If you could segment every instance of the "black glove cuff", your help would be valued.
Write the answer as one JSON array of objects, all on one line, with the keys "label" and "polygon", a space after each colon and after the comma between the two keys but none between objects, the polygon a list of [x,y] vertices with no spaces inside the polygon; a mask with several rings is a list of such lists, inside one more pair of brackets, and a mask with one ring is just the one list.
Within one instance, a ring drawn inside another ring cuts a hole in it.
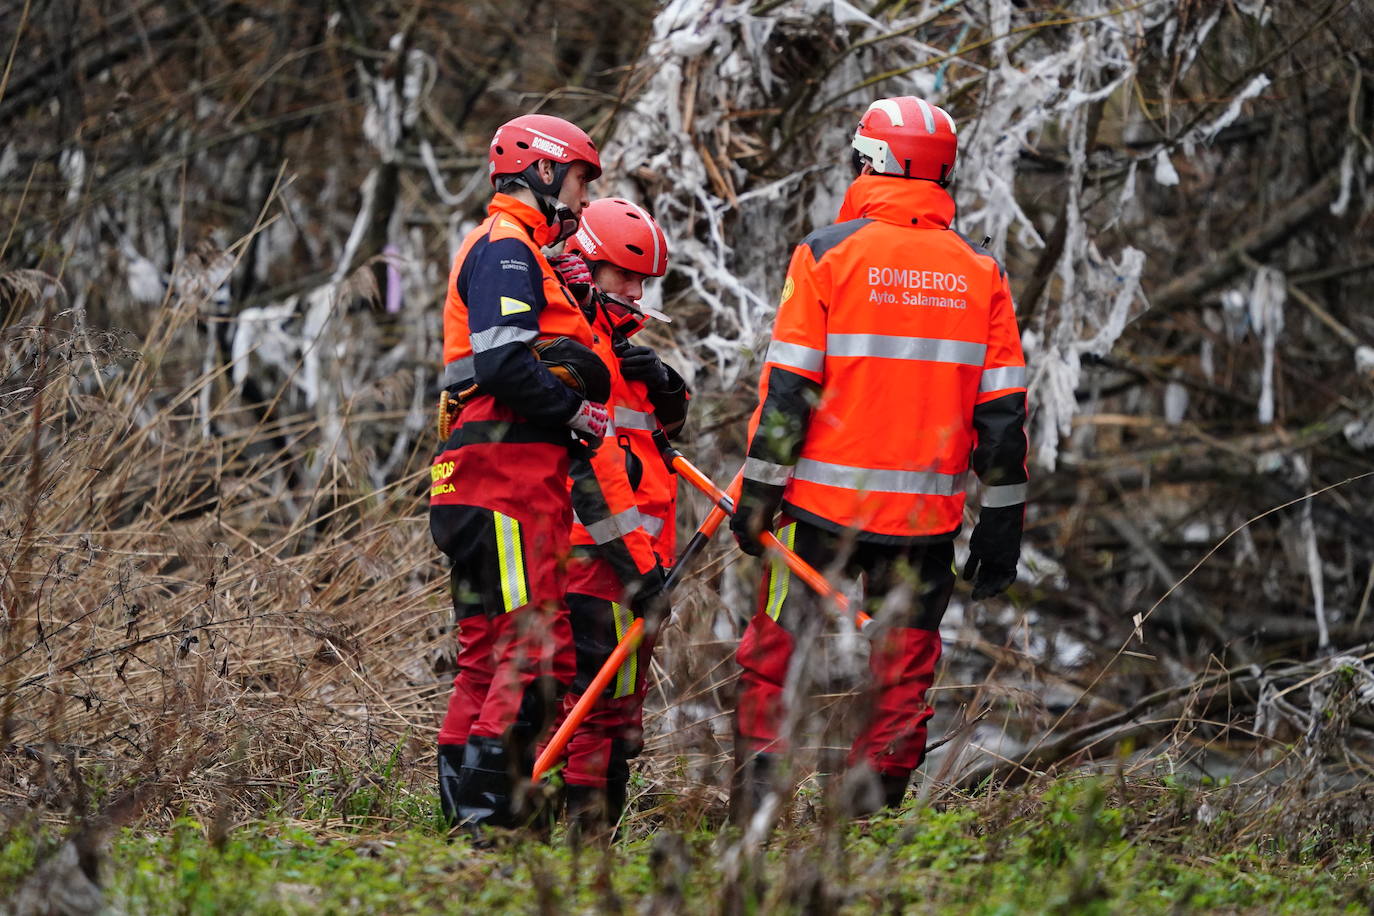
[{"label": "black glove cuff", "polygon": [[769,525],[782,502],[784,485],[766,483],[746,478],[743,482],[735,513],[735,518],[749,518],[760,516],[764,525]]},{"label": "black glove cuff", "polygon": [[987,562],[1014,569],[1019,559],[1023,530],[1025,507],[1024,503],[1010,506],[983,508],[970,538],[970,553]]}]

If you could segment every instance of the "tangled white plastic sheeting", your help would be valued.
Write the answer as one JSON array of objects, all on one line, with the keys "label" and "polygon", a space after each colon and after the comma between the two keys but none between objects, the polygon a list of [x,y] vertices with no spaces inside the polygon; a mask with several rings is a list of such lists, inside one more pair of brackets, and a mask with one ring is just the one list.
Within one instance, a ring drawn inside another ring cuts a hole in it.
[{"label": "tangled white plastic sheeting", "polygon": [[[372,218],[378,177],[375,167],[363,181],[361,204],[329,282],[304,293],[270,305],[242,310],[236,317],[232,339],[233,378],[238,385],[247,379],[254,360],[288,378],[307,407],[319,408],[321,404],[344,401],[357,386],[349,381],[358,374],[337,371],[337,364],[346,359],[369,359],[369,355],[330,334],[335,309],[350,268]],[[367,103],[363,121],[364,133],[384,163],[394,160],[406,130],[417,122],[423,101],[434,85],[438,69],[432,57],[413,48],[405,54],[404,72],[400,80],[374,76],[360,66],[359,73],[366,90]],[[399,238],[397,260],[413,287],[435,273],[418,267],[417,253],[422,250],[410,236]],[[402,36],[392,37],[389,48],[395,53],[402,47]],[[387,354],[370,354],[378,365],[388,363]],[[332,423],[332,412],[322,412],[322,418]]]},{"label": "tangled white plastic sheeting", "polygon": [[[608,158],[612,174],[626,174],[637,165],[668,178],[650,204],[674,240],[672,269],[711,310],[712,322],[698,340],[677,342],[708,355],[717,373],[708,383],[730,390],[756,364],[774,314],[775,295],[792,246],[809,230],[832,220],[848,176],[844,169],[826,167],[847,159],[847,131],[818,130],[808,149],[815,171],[799,168],[788,180],[730,202],[716,193],[701,155],[726,109],[777,107],[787,86],[769,65],[768,42],[778,30],[826,29],[825,39],[846,47],[867,40],[863,54],[849,53],[825,78],[815,97],[860,106],[865,100],[852,89],[872,73],[899,69],[957,51],[925,44],[918,26],[945,11],[1004,36],[1019,27],[1022,14],[1009,0],[995,0],[977,9],[930,1],[882,23],[846,4],[798,2],[756,17],[745,2],[708,4],[676,0],[659,12],[642,66],[654,68]],[[1024,43],[995,42],[991,68],[947,83],[929,67],[884,82],[881,92],[917,94],[940,102],[972,81],[986,80],[978,116],[964,122],[955,192],[960,211],[957,224],[968,236],[989,237],[993,254],[1004,257],[1010,237],[1023,249],[1044,247],[1039,229],[1017,200],[1015,190],[1022,153],[1050,130],[1066,137],[1067,241],[1055,267],[1059,281],[1053,298],[1026,329],[1036,416],[1032,433],[1037,463],[1052,469],[1076,411],[1082,356],[1108,353],[1130,320],[1147,306],[1140,287],[1145,255],[1129,246],[1108,257],[1101,254],[1081,196],[1087,181],[1087,129],[1089,109],[1135,77],[1141,41],[1180,46],[1182,63],[1189,66],[1219,18],[1211,14],[1180,33],[1174,4],[1149,4],[1125,10],[1105,0],[1074,8],[1080,21],[1034,35]],[[720,62],[708,89],[700,89],[689,136],[685,125],[683,91],[689,64],[702,56]],[[1159,146],[1140,154],[1160,184],[1178,183],[1169,150]],[[1239,104],[1191,133],[1185,157],[1235,119]],[[1267,84],[1257,76],[1241,95],[1251,99]],[[1120,202],[1133,199],[1135,162]],[[812,202],[799,214],[796,200]]]}]

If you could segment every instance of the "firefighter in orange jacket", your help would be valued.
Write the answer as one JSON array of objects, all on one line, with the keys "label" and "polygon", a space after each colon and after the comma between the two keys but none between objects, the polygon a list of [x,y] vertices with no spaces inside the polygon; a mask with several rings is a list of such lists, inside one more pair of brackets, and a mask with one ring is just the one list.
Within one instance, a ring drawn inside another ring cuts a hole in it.
[{"label": "firefighter in orange jacket", "polygon": [[[842,554],[848,572],[862,576],[870,612],[877,614],[884,596],[900,586],[914,589],[907,613],[889,624],[872,648],[873,704],[850,754],[850,771],[881,792],[853,802],[855,810],[898,804],[925,752],[928,691],[941,650],[938,627],[954,588],[954,544],[964,513],[966,472],[971,466],[984,486],[964,577],[972,580],[974,601],[999,594],[1016,579],[1027,490],[1025,369],[1007,276],[989,252],[950,229],[956,206],[944,188],[956,161],[955,122],[945,111],[917,97],[879,99],[865,112],[852,141],[856,174],[836,223],[813,233],[794,250],[760,381],[760,402],[751,422],[743,490],[731,526],[742,549],[760,555],[759,532],[774,528],[781,541],[820,569]],[[736,813],[749,811],[773,782],[768,774],[781,751],[782,696],[795,636],[819,607],[781,563],[772,563],[760,589],[758,605],[737,652],[742,671],[737,710],[737,735],[741,755]]]},{"label": "firefighter in orange jacket", "polygon": [[547,115],[524,115],[498,128],[488,154],[495,191],[486,219],[467,236],[453,262],[444,309],[444,390],[463,403],[432,469],[430,524],[435,543],[452,559],[451,586],[458,624],[458,672],[438,739],[440,808],[449,822],[471,827],[516,825],[522,817],[511,774],[531,772],[534,746],[576,670],[564,597],[571,511],[567,481],[571,450],[598,442],[608,423],[609,371],[592,350],[593,331],[540,249],[571,235],[586,201],[586,185],[600,174],[599,155],[588,135],[569,122]]},{"label": "firefighter in orange jacket", "polygon": [[[685,422],[690,393],[683,379],[648,347],[632,345],[629,338],[643,327],[646,312],[666,322],[667,316],[638,305],[645,279],[665,274],[668,256],[665,233],[644,209],[627,200],[611,198],[594,201],[584,212],[581,225],[554,264],[582,300],[597,336],[597,349],[611,367],[611,422],[604,445],[591,458],[574,460],[572,494],[576,519],[572,533],[573,552],[567,598],[577,655],[577,676],[562,708],[569,711],[638,615],[656,623],[667,612],[664,580],[675,555],[676,478],[663,462],[655,435],[676,436]],[[569,742],[564,777],[569,819],[584,829],[616,823],[625,804],[630,761],[642,748],[642,710],[652,645],[648,638],[626,662]]]}]

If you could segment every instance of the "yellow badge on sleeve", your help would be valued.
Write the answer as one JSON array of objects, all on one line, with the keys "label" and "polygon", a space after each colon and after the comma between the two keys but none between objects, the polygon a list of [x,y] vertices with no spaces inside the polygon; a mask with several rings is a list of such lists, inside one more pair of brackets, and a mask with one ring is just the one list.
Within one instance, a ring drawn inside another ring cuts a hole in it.
[{"label": "yellow badge on sleeve", "polygon": [[510,297],[502,296],[500,301],[501,311],[501,315],[506,316],[531,311],[531,305],[523,301]]},{"label": "yellow badge on sleeve", "polygon": [[795,286],[793,278],[789,276],[786,280],[781,293],[780,304],[786,302],[793,294]]}]

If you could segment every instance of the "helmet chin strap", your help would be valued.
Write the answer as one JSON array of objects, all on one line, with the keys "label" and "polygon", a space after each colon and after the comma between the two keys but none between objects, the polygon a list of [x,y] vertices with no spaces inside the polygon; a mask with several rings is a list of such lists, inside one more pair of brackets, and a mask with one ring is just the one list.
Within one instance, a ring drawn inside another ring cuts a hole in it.
[{"label": "helmet chin strap", "polygon": [[549,244],[556,244],[572,236],[577,230],[579,221],[568,206],[558,198],[565,177],[572,163],[555,163],[552,181],[546,182],[540,179],[537,162],[529,165],[515,180],[532,192],[548,225],[558,229],[557,237]]},{"label": "helmet chin strap", "polygon": [[[632,336],[644,327],[645,321],[644,316],[637,305],[597,289],[594,293],[594,298],[614,331],[626,338]],[[608,304],[614,304],[626,309],[629,315],[618,317],[611,313]]]},{"label": "helmet chin strap", "polygon": [[570,238],[578,229],[579,221],[570,208],[555,196],[535,191],[542,212],[550,226],[557,226],[558,234],[556,238],[551,244],[556,244]]}]

